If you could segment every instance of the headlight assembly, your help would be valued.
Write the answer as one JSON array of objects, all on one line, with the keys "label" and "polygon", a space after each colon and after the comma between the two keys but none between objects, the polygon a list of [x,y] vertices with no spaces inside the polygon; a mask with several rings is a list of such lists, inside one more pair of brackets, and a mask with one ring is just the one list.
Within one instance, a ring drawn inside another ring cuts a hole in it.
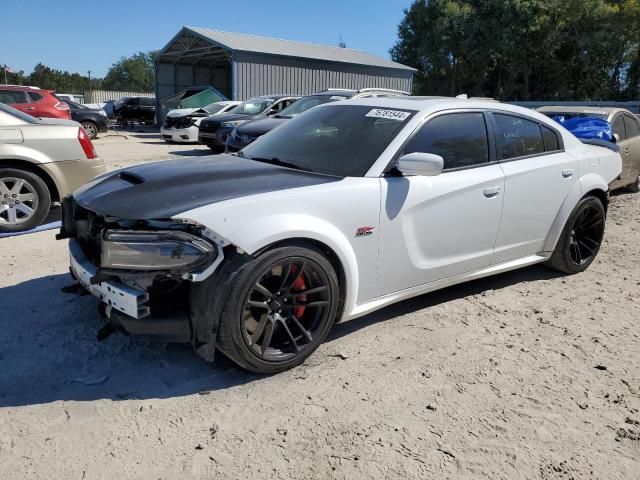
[{"label": "headlight assembly", "polygon": [[214,259],[217,253],[215,246],[200,238],[182,231],[145,231],[123,230],[107,230],[104,234],[102,242],[101,259],[101,267],[105,268],[148,271],[161,270],[189,271]]},{"label": "headlight assembly", "polygon": [[236,121],[232,121],[222,122],[222,126],[227,127],[235,127],[242,124],[246,122],[246,120],[234,120]]}]

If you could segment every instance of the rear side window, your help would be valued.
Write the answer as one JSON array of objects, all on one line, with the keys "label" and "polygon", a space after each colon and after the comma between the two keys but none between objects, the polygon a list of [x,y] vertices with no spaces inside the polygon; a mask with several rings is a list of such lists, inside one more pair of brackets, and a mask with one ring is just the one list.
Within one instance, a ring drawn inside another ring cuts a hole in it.
[{"label": "rear side window", "polygon": [[546,126],[542,125],[541,127],[544,145],[545,151],[549,152],[556,151],[560,150],[558,138],[556,132]]},{"label": "rear side window", "polygon": [[444,160],[444,168],[449,169],[473,166],[489,162],[489,149],[486,124],[482,113],[463,113],[447,114],[436,117],[423,126],[419,132],[411,139],[404,150],[405,154],[416,152],[429,153],[440,155]]},{"label": "rear side window", "polygon": [[142,97],[140,100],[140,104],[143,106],[155,106],[155,99],[148,97]]},{"label": "rear side window", "polygon": [[25,92],[21,91],[7,90],[0,90],[0,102],[7,104],[20,104],[29,103]]},{"label": "rear side window", "polygon": [[43,95],[40,94],[35,92],[29,92],[29,96],[31,97],[31,101],[34,102],[36,102],[41,100],[44,98]]},{"label": "rear side window", "polygon": [[619,140],[621,141],[626,139],[624,120],[622,115],[618,115],[615,119],[613,124],[612,127],[613,134],[617,134],[619,136]]},{"label": "rear side window", "polygon": [[498,158],[504,160],[543,153],[546,149],[543,141],[542,132],[538,123],[514,116],[501,114],[494,114],[496,125],[496,138]]},{"label": "rear side window", "polygon": [[631,138],[636,137],[640,135],[640,127],[637,120],[629,116],[625,115],[624,120],[626,132],[626,137],[630,139]]},{"label": "rear side window", "polygon": [[131,98],[126,101],[126,105],[129,106],[138,106],[140,103],[140,98]]}]

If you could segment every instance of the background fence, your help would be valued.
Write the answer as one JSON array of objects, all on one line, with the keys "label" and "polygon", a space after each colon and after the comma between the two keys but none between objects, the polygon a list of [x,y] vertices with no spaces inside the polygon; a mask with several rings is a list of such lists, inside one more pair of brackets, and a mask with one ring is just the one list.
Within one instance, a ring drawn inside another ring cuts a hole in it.
[{"label": "background fence", "polygon": [[89,91],[85,90],[84,93],[84,103],[103,103],[109,100],[117,100],[122,97],[128,96],[149,97],[153,97],[156,95],[152,92],[142,92],[120,91],[96,90]]}]

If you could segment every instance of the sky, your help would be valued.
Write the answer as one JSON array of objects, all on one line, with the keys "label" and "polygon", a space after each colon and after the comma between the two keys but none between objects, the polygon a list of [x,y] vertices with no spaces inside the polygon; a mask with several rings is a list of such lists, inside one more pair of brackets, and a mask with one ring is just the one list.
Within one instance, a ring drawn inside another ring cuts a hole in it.
[{"label": "sky", "polygon": [[53,68],[86,74],[90,69],[93,77],[103,77],[111,65],[122,57],[141,51],[160,49],[185,25],[331,45],[337,45],[341,37],[348,47],[366,51],[387,58],[397,36],[397,27],[403,17],[403,10],[410,5],[411,0],[225,0],[181,0],[128,1],[112,0],[96,2],[61,0],[54,2],[43,0],[3,1],[0,28],[4,41],[0,43],[0,65],[5,64],[15,71],[24,70],[28,75],[39,61]]}]

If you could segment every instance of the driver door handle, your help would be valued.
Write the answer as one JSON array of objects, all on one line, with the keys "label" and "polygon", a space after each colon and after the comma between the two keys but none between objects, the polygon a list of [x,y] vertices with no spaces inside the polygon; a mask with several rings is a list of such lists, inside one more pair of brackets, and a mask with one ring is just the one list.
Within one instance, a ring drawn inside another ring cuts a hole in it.
[{"label": "driver door handle", "polygon": [[499,186],[495,186],[493,187],[489,187],[485,188],[483,192],[485,197],[490,198],[492,198],[496,196],[500,193],[500,188]]},{"label": "driver door handle", "polygon": [[574,170],[572,169],[565,169],[563,170],[562,171],[562,176],[565,178],[569,178],[573,176],[574,172]]}]

